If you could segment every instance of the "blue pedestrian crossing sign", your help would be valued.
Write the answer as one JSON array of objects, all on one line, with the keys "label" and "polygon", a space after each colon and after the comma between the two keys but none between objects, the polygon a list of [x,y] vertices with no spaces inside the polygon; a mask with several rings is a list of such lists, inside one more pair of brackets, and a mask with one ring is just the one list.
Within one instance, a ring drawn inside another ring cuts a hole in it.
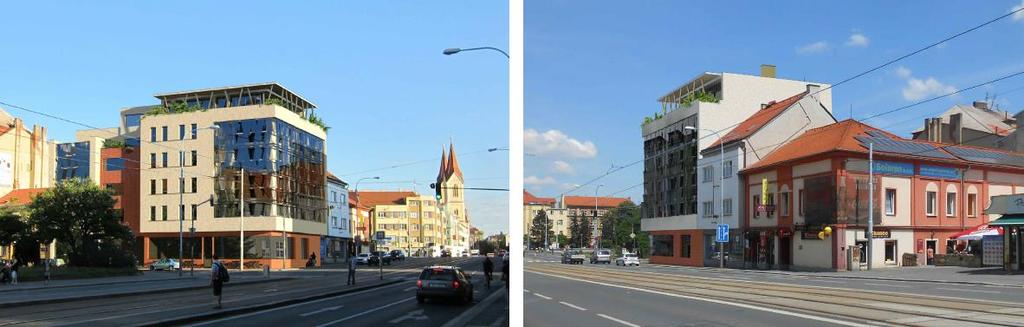
[{"label": "blue pedestrian crossing sign", "polygon": [[729,225],[727,224],[719,224],[718,226],[717,224],[716,242],[722,243],[726,243],[729,242]]}]

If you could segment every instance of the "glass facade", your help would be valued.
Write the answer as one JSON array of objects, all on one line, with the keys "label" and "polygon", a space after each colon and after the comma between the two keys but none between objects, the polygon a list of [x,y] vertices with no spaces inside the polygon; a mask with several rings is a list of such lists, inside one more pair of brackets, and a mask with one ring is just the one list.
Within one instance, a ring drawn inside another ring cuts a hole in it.
[{"label": "glass facade", "polygon": [[239,171],[244,168],[244,195],[246,216],[279,216],[325,223],[326,209],[324,188],[325,172],[324,140],[314,136],[277,119],[267,118],[249,120],[222,122],[216,123],[220,128],[216,139],[217,181],[215,187],[216,196],[215,217],[239,217],[239,190],[242,186]]},{"label": "glass facade", "polygon": [[69,179],[76,178],[89,179],[90,146],[89,142],[76,142],[74,143],[63,143],[57,145],[56,162],[56,178],[58,182]]},{"label": "glass facade", "polygon": [[125,118],[125,124],[127,128],[136,128],[140,126],[143,114],[129,114],[124,116]]}]

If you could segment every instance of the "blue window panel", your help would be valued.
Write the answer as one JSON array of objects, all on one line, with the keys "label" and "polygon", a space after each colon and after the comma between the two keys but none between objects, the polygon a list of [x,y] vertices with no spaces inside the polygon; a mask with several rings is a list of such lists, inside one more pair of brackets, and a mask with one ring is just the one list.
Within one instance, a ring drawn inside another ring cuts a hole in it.
[{"label": "blue window panel", "polygon": [[151,142],[156,142],[157,140],[157,131],[156,127],[151,127]]},{"label": "blue window panel", "polygon": [[126,138],[125,141],[125,145],[131,147],[139,147],[140,143],[140,140],[137,138]]},{"label": "blue window panel", "polygon": [[123,158],[108,158],[106,161],[106,170],[109,171],[117,171],[121,170],[125,168],[125,159]]},{"label": "blue window panel", "polygon": [[132,114],[128,115],[125,115],[125,123],[126,127],[139,127],[141,123],[141,120],[142,114]]},{"label": "blue window panel", "polygon": [[56,164],[56,177],[57,181],[61,181],[76,178],[89,179],[90,146],[89,142],[77,142],[75,143],[65,143],[57,145]]}]

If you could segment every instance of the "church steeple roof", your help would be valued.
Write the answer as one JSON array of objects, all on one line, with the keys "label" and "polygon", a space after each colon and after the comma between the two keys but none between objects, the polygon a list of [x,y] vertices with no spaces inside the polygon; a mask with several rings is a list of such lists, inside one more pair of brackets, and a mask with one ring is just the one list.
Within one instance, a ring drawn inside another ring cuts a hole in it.
[{"label": "church steeple roof", "polygon": [[463,176],[457,160],[453,143],[450,143],[448,160],[447,167],[448,171],[447,176],[449,178],[454,175],[458,175],[461,179]]},{"label": "church steeple roof", "polygon": [[441,156],[439,172],[437,178],[437,183],[441,183],[447,178],[448,174],[448,160],[446,155],[445,150],[442,145],[442,156]]}]

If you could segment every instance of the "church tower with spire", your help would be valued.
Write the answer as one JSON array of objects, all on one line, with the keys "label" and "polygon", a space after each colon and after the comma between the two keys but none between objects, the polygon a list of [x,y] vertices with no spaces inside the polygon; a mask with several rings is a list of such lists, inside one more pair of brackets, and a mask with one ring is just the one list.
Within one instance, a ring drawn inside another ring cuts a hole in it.
[{"label": "church tower with spire", "polygon": [[458,251],[468,250],[468,239],[463,230],[468,232],[469,224],[469,218],[466,208],[464,194],[464,177],[458,162],[454,144],[449,142],[447,154],[442,146],[442,152],[440,169],[435,186],[436,195],[440,195],[438,206],[442,213],[442,218],[447,218],[445,224],[448,235],[445,244],[450,245]]}]

